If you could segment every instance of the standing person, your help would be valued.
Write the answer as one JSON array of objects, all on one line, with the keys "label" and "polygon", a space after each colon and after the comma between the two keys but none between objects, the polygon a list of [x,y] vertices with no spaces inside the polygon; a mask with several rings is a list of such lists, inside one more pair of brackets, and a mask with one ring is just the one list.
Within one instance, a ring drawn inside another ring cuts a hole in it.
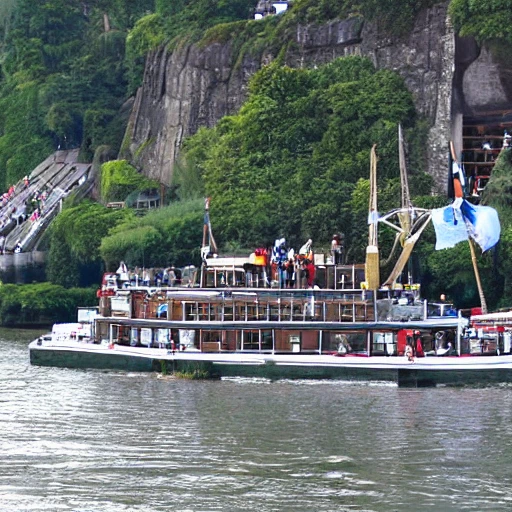
[{"label": "standing person", "polygon": [[314,283],[315,281],[316,269],[314,264],[312,260],[307,259],[305,260],[306,264],[306,267],[308,271],[307,280],[307,284],[308,288],[313,288]]},{"label": "standing person", "polygon": [[340,236],[336,234],[334,234],[331,243],[331,252],[332,260],[335,265],[341,264],[342,257]]},{"label": "standing person", "polygon": [[405,347],[404,355],[410,362],[414,362],[414,351],[412,346],[408,343],[407,344]]},{"label": "standing person", "polygon": [[171,266],[168,272],[168,280],[169,286],[173,287],[175,285],[177,277],[175,272],[175,268]]},{"label": "standing person", "polygon": [[117,275],[121,285],[121,288],[125,288],[129,280],[128,270],[126,265],[124,261],[121,261],[119,267],[116,272]]},{"label": "standing person", "polygon": [[300,248],[299,253],[299,257],[302,259],[307,259],[313,261],[312,240],[313,239],[310,239]]},{"label": "standing person", "polygon": [[272,262],[275,266],[277,275],[277,279],[279,284],[279,288],[284,288],[286,283],[286,279],[285,266],[288,259],[288,252],[285,245],[285,239],[281,238],[276,240],[272,253]]},{"label": "standing person", "polygon": [[425,357],[425,354],[423,348],[420,331],[416,331],[414,332],[415,342],[415,351],[416,357]]},{"label": "standing person", "polygon": [[300,287],[304,289],[308,287],[309,275],[309,271],[308,267],[307,262],[306,260],[302,260],[301,265],[301,276]]},{"label": "standing person", "polygon": [[286,266],[286,287],[289,288],[294,288],[295,280],[295,265],[294,260],[290,258],[287,263]]}]

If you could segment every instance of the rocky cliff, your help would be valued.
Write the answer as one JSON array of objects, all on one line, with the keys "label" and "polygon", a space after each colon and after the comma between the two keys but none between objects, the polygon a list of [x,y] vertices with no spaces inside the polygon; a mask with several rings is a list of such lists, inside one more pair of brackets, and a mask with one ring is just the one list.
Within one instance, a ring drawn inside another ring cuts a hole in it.
[{"label": "rocky cliff", "polygon": [[[403,77],[414,98],[417,110],[428,120],[430,127],[427,144],[426,169],[435,179],[438,191],[444,191],[447,183],[449,140],[461,138],[461,116],[467,110],[474,110],[492,103],[492,99],[498,93],[502,104],[510,103],[510,98],[489,52],[482,52],[474,45],[463,44],[458,51],[460,66],[456,68],[457,39],[447,16],[447,2],[442,2],[419,14],[408,36],[399,40],[380,34],[375,25],[365,22],[358,18],[333,22],[320,26],[297,26],[293,43],[288,46],[285,62],[292,67],[308,67],[331,61],[337,57],[355,54],[369,57],[377,67],[395,70]],[[267,53],[257,59],[247,54],[236,66],[231,43],[203,46],[190,45],[170,52],[163,48],[150,54],[147,59],[143,84],[137,94],[127,133],[129,155],[121,155],[130,158],[151,177],[170,184],[174,164],[184,137],[193,134],[202,126],[212,127],[223,116],[237,111],[246,97],[248,80],[261,66],[273,59],[274,55]],[[494,81],[483,88],[470,76],[484,77],[493,70]]]}]

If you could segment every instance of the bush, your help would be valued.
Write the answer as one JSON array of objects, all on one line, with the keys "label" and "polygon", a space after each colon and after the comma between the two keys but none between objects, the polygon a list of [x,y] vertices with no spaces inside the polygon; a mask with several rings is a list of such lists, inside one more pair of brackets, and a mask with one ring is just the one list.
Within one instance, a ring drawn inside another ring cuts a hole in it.
[{"label": "bush", "polygon": [[66,289],[61,286],[48,283],[40,283],[28,285],[0,285],[0,322],[2,326],[11,327],[50,325],[57,322],[71,322],[76,321],[78,307],[93,307],[97,305],[96,288],[82,289]]}]

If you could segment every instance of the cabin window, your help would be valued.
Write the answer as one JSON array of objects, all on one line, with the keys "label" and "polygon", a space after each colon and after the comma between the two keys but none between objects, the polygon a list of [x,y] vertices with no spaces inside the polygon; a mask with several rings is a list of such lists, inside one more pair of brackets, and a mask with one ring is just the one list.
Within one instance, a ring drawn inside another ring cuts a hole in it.
[{"label": "cabin window", "polygon": [[243,330],[242,333],[242,350],[259,350],[259,330]]},{"label": "cabin window", "polygon": [[211,308],[211,306],[207,303],[200,303],[202,304],[198,304],[198,320],[204,321],[208,321],[211,320],[210,312]]},{"label": "cabin window", "polygon": [[253,304],[246,304],[246,320],[257,320],[258,318],[258,306]]},{"label": "cabin window", "polygon": [[269,351],[273,350],[273,340],[272,331],[270,330],[262,330],[261,333],[261,350]]},{"label": "cabin window", "polygon": [[323,331],[322,346],[322,351],[326,352],[349,353],[367,353],[367,336],[366,331],[349,332],[345,331]]},{"label": "cabin window", "polygon": [[259,304],[257,305],[258,313],[258,319],[261,320],[268,320],[269,317],[267,304]]},{"label": "cabin window", "polygon": [[133,346],[137,346],[139,343],[139,330],[136,328],[132,328],[130,332],[130,345]]},{"label": "cabin window", "polygon": [[397,355],[397,346],[395,337],[392,332],[374,332],[373,334],[372,355]]},{"label": "cabin window", "polygon": [[140,333],[140,341],[142,345],[149,347],[152,345],[152,337],[153,333],[151,328],[141,328]]},{"label": "cabin window", "polygon": [[179,329],[178,333],[178,337],[180,348],[185,349],[195,348],[196,338],[196,334],[194,330]]},{"label": "cabin window", "polygon": [[198,319],[197,316],[197,304],[195,303],[189,302],[185,302],[183,305],[184,319],[186,321],[194,321]]},{"label": "cabin window", "polygon": [[269,320],[276,321],[282,320],[281,319],[280,305],[276,303],[269,305]]},{"label": "cabin window", "polygon": [[202,346],[201,348],[203,352],[220,352],[222,349],[222,331],[212,331],[206,330],[201,332],[202,340]]}]

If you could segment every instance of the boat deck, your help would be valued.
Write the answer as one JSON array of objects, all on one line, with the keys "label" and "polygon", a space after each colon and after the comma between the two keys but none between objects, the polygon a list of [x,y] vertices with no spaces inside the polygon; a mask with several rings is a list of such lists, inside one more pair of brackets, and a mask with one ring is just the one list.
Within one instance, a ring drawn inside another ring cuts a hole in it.
[{"label": "boat deck", "polygon": [[202,353],[194,350],[174,352],[164,348],[152,348],[73,342],[53,342],[40,344],[36,339],[29,346],[31,363],[37,365],[138,371],[185,372],[201,370],[213,377],[264,377],[272,379],[315,378],[393,382],[400,386],[414,387],[421,386],[473,384],[481,384],[499,382],[512,382],[512,355],[488,356],[429,356],[409,361],[405,356],[380,356],[320,354],[282,354],[241,352],[225,353]]}]

